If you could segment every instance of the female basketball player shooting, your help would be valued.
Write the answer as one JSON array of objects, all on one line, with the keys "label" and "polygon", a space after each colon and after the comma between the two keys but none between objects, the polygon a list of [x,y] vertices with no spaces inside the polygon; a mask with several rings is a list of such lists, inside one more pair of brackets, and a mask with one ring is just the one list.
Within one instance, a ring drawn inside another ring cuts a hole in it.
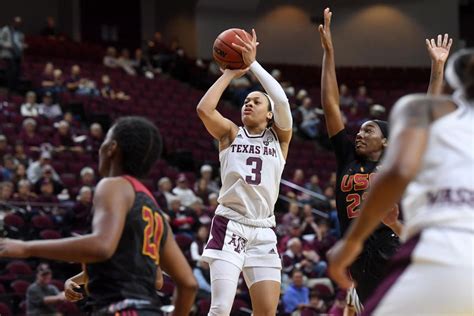
[{"label": "female basketball player shooting", "polygon": [[[332,12],[327,8],[324,12],[324,25],[319,25],[319,30],[322,46],[324,50],[321,87],[322,95],[322,104],[324,111],[328,133],[336,155],[337,163],[337,177],[336,198],[338,214],[342,232],[346,231],[351,221],[360,215],[360,204],[365,199],[371,180],[378,168],[379,162],[387,145],[388,133],[388,125],[386,121],[374,120],[365,122],[361,127],[356,137],[355,146],[349,139],[344,126],[339,105],[339,95],[335,69],[334,52],[330,27]],[[398,207],[394,206],[393,210],[384,220],[384,225],[379,225],[375,231],[368,239],[364,245],[363,251],[350,268],[351,275],[357,285],[357,294],[363,303],[379,282],[388,259],[397,249],[399,243],[396,235],[400,235],[401,225],[397,219],[398,213]],[[441,93],[444,64],[447,58],[451,44],[446,34],[442,43],[440,35],[437,44],[432,40],[426,42],[432,61],[432,69],[429,93]],[[355,290],[351,290],[348,301],[349,305],[353,305],[359,314],[361,309]]]},{"label": "female basketball player shooting", "polygon": [[[241,70],[224,70],[222,75],[205,94],[197,107],[197,112],[209,133],[219,141],[222,186],[219,197],[219,205],[212,223],[210,237],[203,254],[203,258],[210,263],[212,297],[209,315],[229,315],[236,291],[239,276],[242,271],[250,293],[254,316],[275,315],[279,299],[281,276],[281,264],[276,245],[277,241],[275,233],[271,228],[275,226],[274,205],[278,197],[279,186],[292,133],[292,119],[287,98],[279,83],[256,62],[257,38],[254,30],[252,36],[248,35],[232,45],[242,52],[243,60],[249,68]],[[241,110],[243,127],[239,127],[219,113],[216,108],[223,92],[233,79],[243,75],[249,70],[256,76],[264,88],[266,92],[254,91],[247,96]]]},{"label": "female basketball player shooting", "polygon": [[447,69],[447,81],[457,91],[451,96],[438,97],[419,95],[411,95],[404,97],[397,102],[391,114],[392,137],[380,171],[375,178],[360,215],[350,226],[344,238],[336,244],[329,255],[331,276],[344,288],[351,285],[344,271],[361,252],[364,241],[378,225],[392,204],[402,199],[405,224],[402,237],[406,241],[391,263],[389,273],[366,305],[366,315],[473,315],[474,311],[474,264],[472,258],[474,243],[474,184],[473,180],[474,152],[473,148],[474,126],[474,49],[459,51],[450,59]]},{"label": "female basketball player shooting", "polygon": [[[161,139],[155,126],[145,119],[136,117],[126,117],[118,120],[109,131],[99,151],[99,172],[104,178],[98,184],[94,195],[92,233],[84,236],[53,240],[24,242],[16,240],[4,239],[0,240],[0,257],[14,257],[19,258],[36,257],[82,263],[86,263],[85,273],[73,279],[79,283],[85,281],[89,305],[94,315],[114,315],[121,312],[140,315],[156,315],[159,309],[155,288],[160,278],[159,265],[170,275],[177,285],[177,296],[175,302],[175,315],[188,315],[194,300],[197,284],[186,260],[175,241],[170,229],[151,194],[135,177],[146,176],[160,155]],[[80,295],[68,299],[80,298]]]}]

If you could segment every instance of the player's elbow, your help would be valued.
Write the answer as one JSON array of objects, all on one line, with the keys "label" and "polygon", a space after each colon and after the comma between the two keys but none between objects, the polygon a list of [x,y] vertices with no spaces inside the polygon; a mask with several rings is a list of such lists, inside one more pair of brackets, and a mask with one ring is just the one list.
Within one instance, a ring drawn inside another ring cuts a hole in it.
[{"label": "player's elbow", "polygon": [[196,293],[199,287],[197,281],[194,276],[194,275],[191,274],[190,276],[181,280],[177,281],[176,281],[178,289],[180,289],[185,291],[188,293]]},{"label": "player's elbow", "polygon": [[100,262],[105,261],[111,258],[115,252],[114,249],[105,243],[99,243],[99,244],[92,248],[93,252],[92,257],[93,255],[93,261]]},{"label": "player's elbow", "polygon": [[209,115],[209,109],[206,109],[205,105],[201,103],[200,102],[196,108],[197,115],[201,118]]}]

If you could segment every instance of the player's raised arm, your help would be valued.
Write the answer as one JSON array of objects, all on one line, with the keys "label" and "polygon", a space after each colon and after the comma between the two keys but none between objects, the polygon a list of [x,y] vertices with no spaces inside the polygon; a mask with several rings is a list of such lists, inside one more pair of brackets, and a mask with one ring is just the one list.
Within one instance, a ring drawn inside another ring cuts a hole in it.
[{"label": "player's raised arm", "polygon": [[252,37],[245,32],[245,38],[243,38],[238,35],[236,37],[240,43],[233,43],[232,45],[241,51],[243,60],[246,65],[250,67],[250,71],[254,74],[270,97],[273,102],[272,107],[274,125],[274,129],[280,141],[285,158],[286,157],[289,143],[291,139],[293,123],[290,106],[286,95],[279,82],[260,65],[256,60],[256,53],[258,44],[256,32],[252,28]]},{"label": "player's raised arm", "polygon": [[404,97],[397,102],[390,116],[390,126],[392,126],[391,144],[388,148],[382,165],[382,169],[373,180],[370,190],[360,212],[360,216],[354,220],[343,238],[333,248],[328,254],[329,264],[329,274],[342,288],[348,288],[351,283],[345,271],[357,257],[362,249],[364,242],[380,223],[383,217],[387,214],[394,204],[398,202],[410,181],[416,176],[422,163],[422,158],[427,146],[429,128],[432,118],[432,112],[429,105],[434,101],[420,95],[412,95]]},{"label": "player's raised arm", "polygon": [[224,91],[233,79],[243,76],[249,69],[244,69],[234,70],[226,69],[218,80],[213,84],[202,98],[199,103],[196,110],[199,117],[201,119],[209,133],[220,142],[220,150],[227,148],[236,136],[238,128],[234,123],[220,114],[216,109],[219,101]]},{"label": "player's raised arm", "polygon": [[431,95],[438,95],[442,94],[442,90],[444,74],[444,67],[448,57],[453,40],[445,33],[443,37],[441,34],[437,36],[437,40],[433,39],[426,39],[426,44],[428,52],[430,56],[431,62],[431,71],[430,82],[427,93]]},{"label": "player's raised arm", "polygon": [[341,111],[339,105],[339,93],[335,67],[334,50],[330,28],[332,13],[328,7],[324,11],[324,25],[319,25],[319,31],[322,45],[324,52],[322,66],[321,91],[321,99],[324,112],[329,137],[334,136],[344,128]]}]

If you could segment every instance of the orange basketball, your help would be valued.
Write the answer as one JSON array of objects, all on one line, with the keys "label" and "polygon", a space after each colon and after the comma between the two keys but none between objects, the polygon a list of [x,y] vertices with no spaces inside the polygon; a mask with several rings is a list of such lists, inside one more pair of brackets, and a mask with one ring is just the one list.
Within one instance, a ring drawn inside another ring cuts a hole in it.
[{"label": "orange basketball", "polygon": [[237,34],[243,39],[245,39],[245,33],[249,34],[241,29],[231,28],[221,33],[216,39],[213,46],[213,56],[215,60],[220,66],[223,69],[242,69],[247,67],[243,61],[240,51],[232,46],[232,42],[241,45],[241,43],[236,37]]}]

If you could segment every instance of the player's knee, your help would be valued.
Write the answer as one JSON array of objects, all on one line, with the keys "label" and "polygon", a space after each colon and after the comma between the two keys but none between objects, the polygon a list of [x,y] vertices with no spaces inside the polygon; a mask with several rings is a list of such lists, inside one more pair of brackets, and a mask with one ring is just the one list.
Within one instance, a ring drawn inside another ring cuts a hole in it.
[{"label": "player's knee", "polygon": [[209,312],[208,316],[225,316],[230,314],[232,307],[232,303],[224,302],[212,302]]}]

